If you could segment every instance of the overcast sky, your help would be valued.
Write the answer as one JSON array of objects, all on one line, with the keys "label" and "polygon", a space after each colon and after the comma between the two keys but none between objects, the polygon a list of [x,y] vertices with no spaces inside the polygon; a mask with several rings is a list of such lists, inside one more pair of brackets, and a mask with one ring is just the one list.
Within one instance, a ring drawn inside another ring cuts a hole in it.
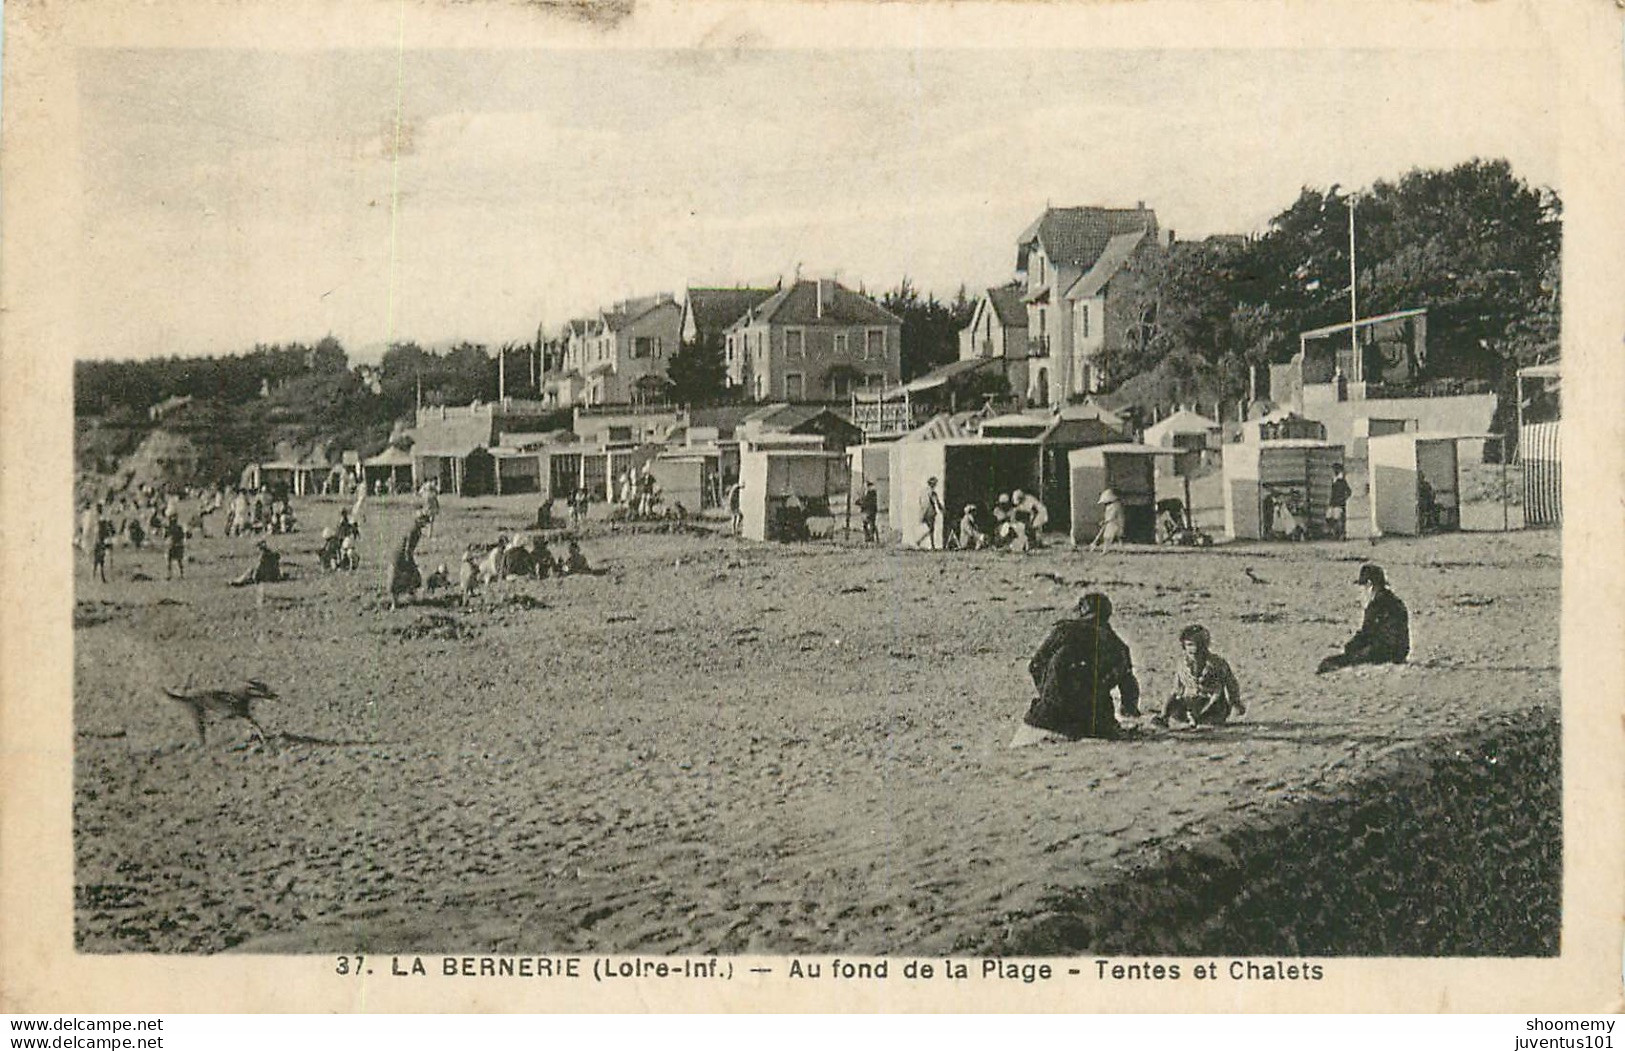
[{"label": "overcast sky", "polygon": [[79,79],[86,252],[81,357],[223,352],[334,333],[353,352],[391,339],[521,341],[614,299],[701,284],[769,283],[795,269],[880,291],[906,274],[928,291],[994,285],[1011,277],[1016,236],[1047,204],[1130,206],[1143,199],[1181,237],[1260,230],[1306,186],[1350,185],[1477,157],[1506,157],[1529,182],[1559,188],[1550,73],[1544,55],[1397,52],[584,51],[396,52],[102,51],[86,60]]}]

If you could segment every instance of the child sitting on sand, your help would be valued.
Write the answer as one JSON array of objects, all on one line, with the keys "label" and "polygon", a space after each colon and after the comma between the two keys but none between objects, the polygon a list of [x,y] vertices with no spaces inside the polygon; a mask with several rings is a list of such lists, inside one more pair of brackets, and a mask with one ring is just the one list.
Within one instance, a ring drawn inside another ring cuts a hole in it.
[{"label": "child sitting on sand", "polygon": [[1238,682],[1227,661],[1211,652],[1211,635],[1202,625],[1189,625],[1178,635],[1183,656],[1176,671],[1173,692],[1161,715],[1154,717],[1153,722],[1160,726],[1190,727],[1223,725],[1232,714],[1246,714]]}]

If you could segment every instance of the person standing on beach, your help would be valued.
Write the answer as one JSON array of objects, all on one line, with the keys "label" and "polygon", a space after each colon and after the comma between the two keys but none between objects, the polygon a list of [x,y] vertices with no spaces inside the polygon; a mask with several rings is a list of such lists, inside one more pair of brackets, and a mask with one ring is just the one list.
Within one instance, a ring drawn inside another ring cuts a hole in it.
[{"label": "person standing on beach", "polygon": [[93,525],[93,538],[91,542],[92,575],[99,578],[102,583],[107,583],[106,561],[113,534],[112,521],[101,518],[100,505],[97,505],[96,515]]},{"label": "person standing on beach", "polygon": [[1317,675],[1358,664],[1401,664],[1407,660],[1410,649],[1408,612],[1404,604],[1388,587],[1384,571],[1377,565],[1368,563],[1361,567],[1356,583],[1366,594],[1366,604],[1361,627],[1344,647],[1342,653],[1330,656],[1321,661],[1316,671]]},{"label": "person standing on beach", "polygon": [[1122,541],[1124,533],[1124,511],[1122,503],[1115,491],[1109,488],[1102,491],[1098,501],[1104,508],[1102,525],[1090,547],[1104,549]]},{"label": "person standing on beach", "polygon": [[170,579],[173,573],[184,579],[185,547],[186,534],[176,513],[169,516],[163,535],[166,542],[166,580]]},{"label": "person standing on beach", "polygon": [[919,507],[920,521],[924,528],[922,534],[915,543],[916,547],[927,542],[931,550],[937,550],[936,528],[938,521],[942,519],[944,508],[941,496],[937,490],[938,480],[935,476],[928,479],[926,488],[921,494]]},{"label": "person standing on beach", "polygon": [[1351,488],[1345,477],[1343,464],[1336,464],[1333,468],[1333,480],[1331,486],[1326,518],[1328,532],[1333,539],[1344,540],[1347,536],[1347,504],[1351,496]]},{"label": "person standing on beach", "polygon": [[744,486],[742,482],[736,481],[728,488],[728,502],[731,518],[732,533],[736,536],[741,534],[743,525],[742,496]]},{"label": "person standing on beach", "polygon": [[878,513],[878,496],[873,482],[868,480],[863,494],[859,497],[858,504],[862,520],[863,535],[865,542],[873,543],[878,541],[877,517]]},{"label": "person standing on beach", "polygon": [[1105,594],[1091,591],[1080,598],[1074,615],[1056,623],[1030,661],[1028,671],[1039,692],[1023,718],[1023,729],[1012,743],[1012,747],[1058,737],[1068,741],[1086,738],[1114,739],[1122,734],[1111,696],[1116,691],[1124,717],[1137,717],[1140,689],[1132,667],[1132,658],[1128,646],[1109,625],[1113,607]]},{"label": "person standing on beach", "polygon": [[419,514],[396,550],[392,560],[386,586],[391,609],[397,608],[401,596],[416,592],[422,585],[421,574],[415,562],[415,551],[428,523],[423,516]]}]

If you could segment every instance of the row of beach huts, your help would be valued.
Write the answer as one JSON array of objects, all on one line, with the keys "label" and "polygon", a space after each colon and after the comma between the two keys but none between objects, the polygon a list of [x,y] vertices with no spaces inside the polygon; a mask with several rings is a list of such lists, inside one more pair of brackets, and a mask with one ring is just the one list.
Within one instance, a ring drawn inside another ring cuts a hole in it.
[{"label": "row of beach huts", "polygon": [[[447,494],[470,496],[532,493],[559,500],[579,489],[600,501],[613,499],[622,476],[651,474],[668,508],[680,504],[690,514],[721,507],[734,480],[740,481],[744,536],[767,541],[784,535],[785,507],[798,504],[797,517],[854,518],[857,496],[873,482],[884,521],[905,540],[918,531],[919,503],[928,478],[935,478],[950,518],[970,503],[988,510],[999,495],[1023,490],[1045,503],[1051,528],[1086,543],[1101,525],[1101,493],[1109,488],[1123,505],[1125,541],[1151,544],[1157,537],[1158,478],[1186,478],[1217,471],[1222,475],[1225,533],[1232,539],[1319,535],[1331,495],[1334,468],[1347,460],[1365,464],[1373,535],[1409,535],[1460,528],[1461,451],[1501,442],[1486,428],[1424,429],[1413,419],[1359,418],[1349,443],[1328,441],[1324,424],[1286,410],[1268,413],[1224,433],[1219,423],[1186,409],[1134,434],[1122,418],[1091,400],[1053,410],[944,412],[892,439],[867,435],[834,406],[811,404],[746,405],[706,409],[601,407],[575,409],[570,430],[526,429],[556,411],[548,405],[511,401],[420,410],[408,449],[396,445],[367,460],[347,455],[344,465],[273,462],[251,466],[243,481],[307,493],[365,484],[371,492],[409,492],[432,480]],[[1561,516],[1561,473],[1555,420],[1521,423],[1525,525],[1557,524]],[[1527,371],[1531,380],[1557,380],[1552,366]]]}]

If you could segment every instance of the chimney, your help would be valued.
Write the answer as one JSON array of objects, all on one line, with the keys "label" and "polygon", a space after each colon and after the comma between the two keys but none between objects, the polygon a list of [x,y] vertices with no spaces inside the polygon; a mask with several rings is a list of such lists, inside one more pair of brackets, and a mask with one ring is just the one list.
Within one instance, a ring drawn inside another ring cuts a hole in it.
[{"label": "chimney", "polygon": [[816,317],[823,318],[827,306],[833,306],[835,287],[835,283],[833,279],[820,278],[816,282]]},{"label": "chimney", "polygon": [[1167,242],[1170,247],[1174,244],[1176,239],[1175,234],[1175,230],[1169,229],[1167,232]]},{"label": "chimney", "polygon": [[1144,200],[1139,200],[1136,205],[1136,209],[1140,211],[1144,211],[1146,206]]}]

